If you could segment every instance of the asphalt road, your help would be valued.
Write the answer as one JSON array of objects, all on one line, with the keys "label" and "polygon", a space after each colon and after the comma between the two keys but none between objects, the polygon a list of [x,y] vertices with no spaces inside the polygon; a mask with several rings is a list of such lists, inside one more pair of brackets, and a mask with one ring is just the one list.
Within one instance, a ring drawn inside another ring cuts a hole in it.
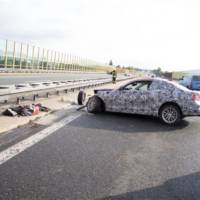
[{"label": "asphalt road", "polygon": [[200,200],[200,118],[187,118],[179,125],[175,127],[170,127],[160,123],[157,119],[130,115],[105,113],[100,115],[94,115],[81,111],[82,115],[78,118],[46,138],[0,166],[0,199],[5,200],[104,200]]},{"label": "asphalt road", "polygon": [[6,85],[23,83],[32,82],[51,81],[58,81],[83,79],[87,79],[106,78],[111,78],[111,75],[106,74],[90,73],[40,73],[37,74],[25,74],[19,75],[21,74],[14,75],[8,74],[4,75],[0,74],[0,85]]}]

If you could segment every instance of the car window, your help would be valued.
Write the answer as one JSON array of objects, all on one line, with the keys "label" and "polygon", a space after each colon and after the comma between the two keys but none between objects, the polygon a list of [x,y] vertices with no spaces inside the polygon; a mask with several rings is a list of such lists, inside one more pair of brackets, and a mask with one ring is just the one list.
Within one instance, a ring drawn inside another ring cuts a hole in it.
[{"label": "car window", "polygon": [[200,81],[200,76],[193,76],[193,81]]},{"label": "car window", "polygon": [[131,91],[129,90],[135,91],[133,90],[140,91],[145,91],[149,90],[149,88],[151,84],[151,82],[149,81],[140,81],[138,82],[134,82],[127,85],[123,88],[123,90],[127,90]]},{"label": "car window", "polygon": [[174,84],[172,82],[168,81],[158,80],[154,80],[151,85],[150,90],[154,91],[156,90],[160,90],[164,91],[164,90],[168,91],[174,88]]}]

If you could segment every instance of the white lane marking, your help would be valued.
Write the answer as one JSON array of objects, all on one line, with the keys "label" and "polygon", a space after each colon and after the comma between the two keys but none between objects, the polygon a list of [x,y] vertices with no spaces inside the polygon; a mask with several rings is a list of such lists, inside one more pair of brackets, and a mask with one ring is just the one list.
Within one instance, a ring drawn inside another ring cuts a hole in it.
[{"label": "white lane marking", "polygon": [[82,113],[80,113],[78,114],[69,116],[58,122],[57,122],[45,129],[24,140],[23,140],[16,144],[1,152],[0,155],[0,165],[6,162],[10,159],[14,157],[22,152],[28,148],[32,146],[42,140],[56,131],[61,128],[68,124],[82,115]]}]

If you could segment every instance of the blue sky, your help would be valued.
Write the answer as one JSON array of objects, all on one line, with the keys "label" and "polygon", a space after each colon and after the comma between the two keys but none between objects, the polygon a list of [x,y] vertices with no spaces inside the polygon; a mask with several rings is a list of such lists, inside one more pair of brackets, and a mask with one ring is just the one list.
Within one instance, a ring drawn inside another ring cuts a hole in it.
[{"label": "blue sky", "polygon": [[58,0],[54,1],[50,0],[0,0],[0,26],[1,28],[0,37],[10,39],[31,43],[39,46],[75,54],[84,57],[103,62],[108,62],[111,58],[115,64],[126,65],[131,65],[136,67],[151,68],[161,67],[165,70],[181,70],[200,69],[200,61],[199,57],[200,47],[200,3],[196,0]]}]

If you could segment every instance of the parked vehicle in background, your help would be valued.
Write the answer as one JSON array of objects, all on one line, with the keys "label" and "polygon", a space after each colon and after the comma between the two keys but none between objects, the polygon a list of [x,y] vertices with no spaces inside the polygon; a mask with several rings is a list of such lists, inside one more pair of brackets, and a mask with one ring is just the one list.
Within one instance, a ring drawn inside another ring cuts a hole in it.
[{"label": "parked vehicle in background", "polygon": [[90,98],[87,103],[87,108],[88,112],[92,113],[96,113],[105,111],[138,114],[155,116],[160,118],[164,123],[172,125],[178,123],[181,119],[187,116],[200,116],[200,93],[192,91],[178,84],[168,80],[159,78],[144,78],[142,79],[136,79],[121,87],[117,89],[111,90],[113,89],[94,90],[95,95]]},{"label": "parked vehicle in background", "polygon": [[200,90],[200,75],[189,75],[191,76],[187,76],[183,77],[183,79],[179,81],[180,84],[188,88],[188,89],[195,90]]}]

